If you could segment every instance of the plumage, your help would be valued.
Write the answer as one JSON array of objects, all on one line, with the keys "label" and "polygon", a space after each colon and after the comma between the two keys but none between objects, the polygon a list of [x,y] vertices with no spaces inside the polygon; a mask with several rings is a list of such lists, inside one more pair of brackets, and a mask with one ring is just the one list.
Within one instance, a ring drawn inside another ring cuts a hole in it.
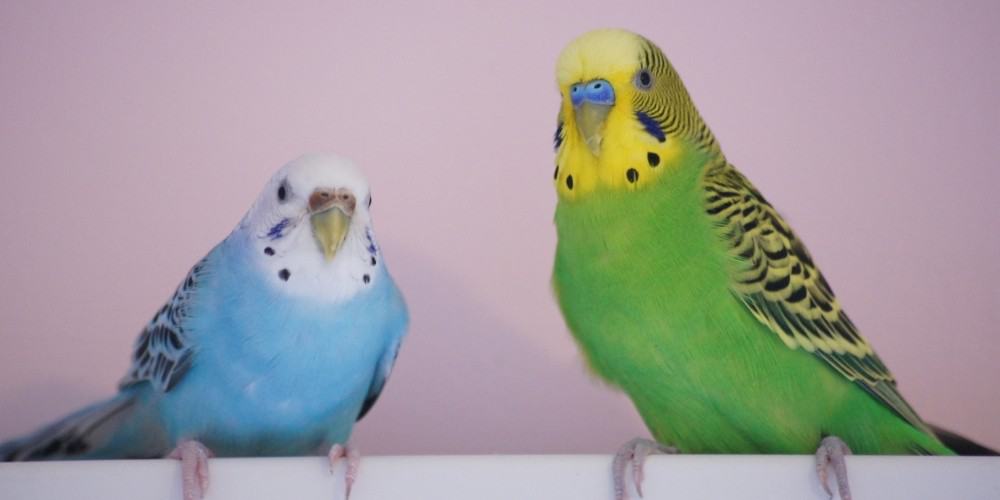
[{"label": "plumage", "polygon": [[[198,440],[218,456],[269,456],[325,453],[333,445],[346,443],[355,422],[370,408],[387,380],[409,320],[404,300],[388,273],[373,234],[368,208],[369,188],[363,176],[348,160],[330,155],[313,155],[293,161],[277,172],[237,228],[196,265],[140,334],[134,346],[132,363],[115,397],[80,411],[33,434],[0,446],[0,458],[11,460],[163,457],[185,440]],[[346,227],[315,222],[332,218],[349,221]],[[327,231],[330,237],[321,238],[316,231]]]},{"label": "plumage", "polygon": [[[629,394],[656,440],[689,453],[813,453],[825,436],[838,435],[856,454],[951,454],[900,395],[892,375],[841,308],[834,293],[804,246],[781,216],[729,162],[693,104],[680,79],[659,48],[641,36],[621,30],[600,30],[583,35],[563,50],[556,70],[562,100],[557,127],[555,185],[559,198],[555,219],[558,238],[552,281],[566,321],[594,372]],[[570,88],[596,80],[611,82],[616,98],[599,128],[580,116],[580,107],[604,105],[597,101],[572,103]]]}]

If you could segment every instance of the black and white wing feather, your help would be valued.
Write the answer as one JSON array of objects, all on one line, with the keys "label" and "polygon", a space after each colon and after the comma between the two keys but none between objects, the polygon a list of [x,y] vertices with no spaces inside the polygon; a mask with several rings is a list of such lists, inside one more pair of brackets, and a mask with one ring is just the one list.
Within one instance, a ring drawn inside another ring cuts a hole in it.
[{"label": "black and white wing feather", "polygon": [[123,388],[147,381],[160,391],[167,392],[176,386],[190,367],[194,351],[193,344],[185,327],[186,320],[191,312],[191,306],[196,295],[200,280],[204,277],[205,259],[194,266],[172,296],[143,330],[135,343],[132,358],[132,365],[125,377],[121,381],[118,387]]}]

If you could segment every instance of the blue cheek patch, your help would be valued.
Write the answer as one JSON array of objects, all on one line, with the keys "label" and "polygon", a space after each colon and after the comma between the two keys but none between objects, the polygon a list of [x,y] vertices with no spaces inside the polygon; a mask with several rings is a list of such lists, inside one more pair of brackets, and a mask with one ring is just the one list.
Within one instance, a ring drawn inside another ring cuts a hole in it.
[{"label": "blue cheek patch", "polygon": [[289,225],[290,221],[288,218],[285,218],[270,228],[266,236],[271,240],[275,240],[283,237],[282,231]]},{"label": "blue cheek patch", "polygon": [[601,79],[591,81],[586,84],[584,92],[586,101],[597,104],[612,105],[615,103],[615,95],[613,87],[608,81]]},{"label": "blue cheek patch", "polygon": [[367,250],[372,256],[377,256],[377,249],[374,243],[373,239],[371,235],[371,231],[369,227],[366,227],[366,232],[365,230],[367,242],[368,243]]},{"label": "blue cheek patch", "polygon": [[658,121],[643,112],[636,112],[636,117],[644,127],[645,131],[654,137],[660,142],[665,142],[666,136]]}]

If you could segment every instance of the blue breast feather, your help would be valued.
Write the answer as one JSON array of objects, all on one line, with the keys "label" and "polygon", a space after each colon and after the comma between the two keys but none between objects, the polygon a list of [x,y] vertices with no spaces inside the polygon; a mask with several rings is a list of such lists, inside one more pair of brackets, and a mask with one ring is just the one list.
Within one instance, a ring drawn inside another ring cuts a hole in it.
[{"label": "blue breast feather", "polygon": [[197,346],[191,369],[182,380],[158,405],[171,436],[180,439],[196,436],[219,456],[262,455],[292,455],[315,452],[318,447],[347,440],[385,351],[404,334],[408,318],[403,299],[383,266],[374,286],[365,289],[346,302],[333,306],[283,295],[274,282],[265,280],[256,269],[221,263],[204,284],[217,292],[199,294],[215,298],[200,303],[192,314],[191,335]]}]

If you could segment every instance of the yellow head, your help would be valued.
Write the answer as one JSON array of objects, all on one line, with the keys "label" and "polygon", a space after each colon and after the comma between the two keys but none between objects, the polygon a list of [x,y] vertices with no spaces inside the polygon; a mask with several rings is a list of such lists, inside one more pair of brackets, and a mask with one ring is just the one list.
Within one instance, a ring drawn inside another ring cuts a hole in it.
[{"label": "yellow head", "polygon": [[624,30],[605,29],[586,33],[568,45],[559,56],[556,74],[562,101],[555,140],[557,148],[555,182],[561,199],[573,199],[600,188],[623,189],[640,189],[673,167],[688,149],[718,151],[713,137],[692,103],[680,79],[660,49],[641,36]]}]

